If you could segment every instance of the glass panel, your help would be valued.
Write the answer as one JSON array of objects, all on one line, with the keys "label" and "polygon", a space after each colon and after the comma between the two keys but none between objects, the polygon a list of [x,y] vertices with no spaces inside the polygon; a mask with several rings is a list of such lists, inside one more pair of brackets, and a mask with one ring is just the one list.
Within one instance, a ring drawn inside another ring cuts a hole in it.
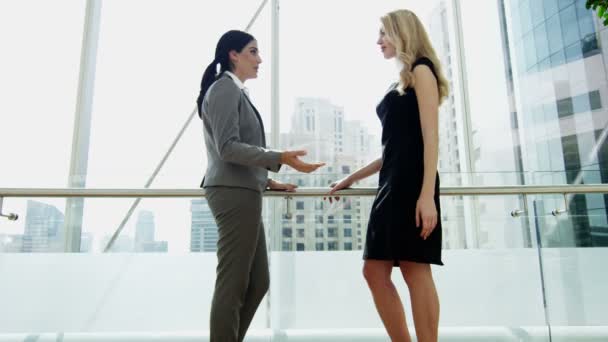
[{"label": "glass panel", "polygon": [[598,41],[595,35],[590,35],[585,38],[584,38],[582,42],[583,46],[582,45],[583,54],[585,57],[589,57],[595,54],[599,53],[598,48],[599,48],[598,43]]},{"label": "glass panel", "polygon": [[547,31],[549,47],[550,53],[553,54],[563,49],[563,45],[562,34],[561,30],[560,17],[556,15],[547,20]]},{"label": "glass panel", "polygon": [[530,13],[532,20],[532,24],[534,28],[545,20],[544,13],[544,1],[530,1]]},{"label": "glass panel", "polygon": [[544,6],[545,18],[549,18],[551,17],[558,12],[558,0],[544,0]]},{"label": "glass panel", "polygon": [[[94,187],[143,187],[194,109],[199,90],[202,73],[213,58],[217,41],[224,32],[234,28],[245,29],[261,2],[240,0],[194,2],[190,1],[175,3],[164,1],[150,3],[142,0],[116,1],[104,1],[101,16],[101,26],[89,164],[88,185]],[[196,188],[202,180],[206,164],[201,121],[196,115],[153,186]],[[254,102],[265,122],[266,133],[270,134],[270,5],[267,5],[250,32],[257,38],[262,60],[260,78],[246,83]],[[215,15],[230,12],[229,16]]]},{"label": "glass panel", "polygon": [[534,35],[531,33],[525,36],[524,37],[524,44],[526,51],[526,67],[528,70],[532,68],[538,61],[538,58],[536,52],[536,48],[534,39]]},{"label": "glass panel", "polygon": [[583,55],[581,42],[576,42],[565,49],[566,58],[566,62],[572,62],[580,59]]},{"label": "glass panel", "polygon": [[575,6],[570,6],[560,11],[560,19],[562,26],[562,32],[564,36],[564,45],[569,46],[576,42],[580,39],[578,23],[577,19]]},{"label": "glass panel", "polygon": [[[534,203],[535,213],[534,219],[543,239],[542,259],[545,293],[547,300],[547,312],[553,335],[553,341],[579,341],[584,335],[591,336],[595,330],[601,340],[602,331],[608,324],[608,318],[605,314],[605,308],[608,303],[608,296],[605,290],[605,285],[608,281],[608,272],[602,263],[608,256],[608,228],[606,224],[606,203],[603,195],[577,195],[566,197],[569,202],[568,211],[555,216],[550,213],[555,209],[564,209],[564,196],[535,196],[530,200]],[[588,241],[593,241],[592,247]],[[599,205],[600,209],[593,209]]]},{"label": "glass panel", "polygon": [[[570,2],[560,2],[561,11],[546,20],[547,38],[542,35],[543,22],[536,27],[534,36],[524,36],[521,40],[516,36],[508,38],[514,40],[511,63],[517,66],[525,64],[527,70],[513,68],[513,89],[509,96],[513,97],[510,101],[513,112],[517,112],[518,126],[512,132],[517,138],[511,140],[515,144],[521,141],[521,162],[512,169],[521,169],[526,174],[533,175],[529,181],[550,184],[581,181],[577,177],[580,167],[597,159],[605,159],[603,150],[593,149],[593,142],[584,145],[580,144],[580,135],[593,131],[601,130],[605,125],[605,120],[598,120],[596,115],[589,115],[589,109],[593,107],[589,94],[604,88],[607,81],[603,59],[591,41],[581,40],[579,33],[579,25],[582,14],[577,13],[577,6]],[[479,145],[483,148],[492,138],[480,139]],[[507,19],[507,25],[518,25],[517,21]],[[543,108],[544,117],[540,116],[536,119],[539,108]],[[537,68],[546,72],[538,74],[531,73]],[[549,59],[543,59],[548,44]],[[547,11],[547,6],[553,6],[553,3],[544,1],[544,6]],[[588,146],[583,153],[578,146]]]},{"label": "glass panel", "polygon": [[532,12],[530,11],[531,3],[530,1],[520,1],[520,16],[522,19],[521,23],[522,27],[522,32],[524,35],[532,30],[533,27],[532,22]]},{"label": "glass panel", "polygon": [[575,1],[576,10],[577,14],[578,22],[580,30],[581,38],[585,38],[589,35],[595,35],[595,29],[593,20],[594,12],[587,9],[583,1]]},{"label": "glass panel", "polygon": [[559,8],[562,9],[574,2],[576,0],[558,0]]},{"label": "glass panel", "polygon": [[[30,254],[5,253],[15,246],[43,246],[42,232],[59,232],[62,212],[59,208],[65,199],[10,199],[5,205],[12,209],[18,201],[28,201],[30,209],[20,217],[29,228],[9,238],[4,234],[0,239],[2,258],[0,272],[6,276],[0,284],[0,312],[5,319],[0,323],[3,333],[38,333],[67,329],[71,332],[117,332],[162,331],[172,333],[184,331],[206,331],[215,271],[214,252],[184,253],[196,238],[194,231],[209,211],[198,199],[145,199],[135,220],[127,225],[121,236],[122,253]],[[510,340],[511,332],[499,327],[507,326],[525,331],[539,340],[547,340],[549,331],[545,328],[537,250],[533,247],[536,226],[542,242],[544,293],[554,341],[571,341],[593,333],[601,340],[606,321],[602,312],[608,300],[602,290],[608,274],[596,262],[605,259],[608,245],[608,225],[605,195],[588,194],[568,197],[568,212],[553,216],[550,211],[563,208],[563,196],[528,196],[529,216],[511,217],[501,203],[508,202],[521,209],[522,199],[515,196],[469,198],[478,204],[478,229],[464,232],[466,241],[477,240],[480,246],[446,248],[443,253],[446,266],[432,268],[442,302],[442,329],[444,336],[451,336],[450,328],[489,340]],[[360,274],[360,251],[350,251],[349,244],[339,242],[347,228],[337,230],[336,241],[329,223],[325,221],[327,234],[321,242],[315,242],[323,252],[289,252],[293,241],[282,241],[283,249],[272,252],[272,308],[267,300],[260,306],[253,322],[250,337],[263,336],[270,327],[277,332],[296,329],[305,334],[319,329],[340,330],[344,335],[361,328],[382,329],[370,300],[352,300],[352,298],[369,298],[369,292]],[[277,237],[279,223],[273,220],[273,207],[285,199],[265,199],[265,223],[270,242]],[[132,253],[140,243],[167,241],[172,250],[167,253]],[[91,251],[105,240],[99,235],[84,233],[83,250]],[[408,292],[397,269],[392,278],[401,294]],[[167,210],[167,202],[180,201],[183,211]],[[112,212],[86,213],[84,217],[99,220]],[[86,199],[108,205],[117,199]],[[138,321],[132,320],[133,307],[137,308]],[[349,197],[351,201],[372,199],[368,197]],[[403,296],[405,306],[409,306],[409,297]],[[181,228],[190,224],[190,232]],[[501,309],[487,311],[487,306]],[[65,288],[68,277],[70,291]],[[322,302],[325,310],[317,310]],[[443,223],[454,221],[450,216]],[[463,313],[463,304],[470,308]]]},{"label": "glass panel", "polygon": [[[433,267],[433,273],[442,302],[442,330],[457,327],[468,333],[475,331],[483,335],[488,340],[497,340],[507,336],[491,328],[499,326],[522,327],[533,326],[535,337],[548,342],[548,332],[544,324],[544,315],[540,277],[531,276],[522,278],[520,274],[539,275],[538,251],[532,247],[531,233],[526,216],[513,217],[509,214],[512,209],[523,209],[523,201],[515,195],[504,198],[483,197],[467,199],[477,203],[478,218],[474,223],[467,220],[466,231],[451,230],[456,222],[464,220],[463,216],[445,206],[443,214],[444,237],[449,243],[443,252],[445,267]],[[340,249],[343,229],[339,228],[337,242],[340,251],[331,251],[333,238],[327,235],[316,238],[306,252],[274,251],[271,263],[276,266],[271,283],[273,299],[272,313],[280,312],[281,317],[275,317],[280,323],[280,329],[297,330],[303,333],[320,329],[333,331],[338,329],[345,334],[352,329],[382,329],[361,272],[361,251],[350,252],[348,248]],[[410,305],[407,289],[398,268],[394,269],[393,279],[407,310]],[[326,220],[324,225],[315,227],[325,232],[331,232],[332,226]],[[313,212],[306,215],[307,224],[314,225],[315,220]],[[442,203],[450,203],[450,196],[443,196]],[[455,309],[464,306],[470,309],[465,312]],[[487,311],[488,306],[501,309]],[[412,324],[411,315],[407,315],[408,323]],[[371,198],[350,198],[363,201]],[[445,213],[457,213],[455,218]],[[501,296],[494,295],[500,288]],[[466,284],[458,285],[466,278]],[[303,238],[301,244],[309,242]],[[351,300],[365,298],[370,300]],[[512,206],[504,207],[509,202]],[[281,202],[286,200],[272,199]],[[336,217],[344,216],[335,213]]]},{"label": "glass panel", "polygon": [[513,31],[513,35],[518,39],[521,39],[522,34],[521,29],[522,31],[522,26],[520,14],[519,9],[519,5],[518,1],[509,1],[505,2],[505,9],[510,3],[509,12],[510,13],[512,22],[517,24],[511,26]]},{"label": "glass panel", "polygon": [[599,91],[592,91],[589,96],[590,98],[590,105],[592,110],[602,109],[601,99]]},{"label": "glass panel", "polygon": [[[208,332],[211,301],[215,282],[217,230],[208,206],[200,199],[143,199],[117,239],[111,253],[100,253],[121,222],[132,199],[87,198],[83,220],[82,253],[64,253],[53,247],[63,242],[63,211],[66,199],[53,198],[17,199],[8,198],[4,203],[5,211],[20,214],[19,220],[10,222],[0,217],[0,302],[0,339],[5,340],[5,334],[26,332],[31,334],[67,331],[71,333],[147,333],[182,334],[186,331]],[[269,304],[265,299],[258,309],[250,330],[252,336],[259,336],[269,329]],[[27,203],[27,211],[20,211],[21,202]]]},{"label": "glass panel", "polygon": [[551,56],[551,66],[554,67],[558,66],[565,63],[565,55],[563,50],[561,50]]},{"label": "glass panel", "polygon": [[581,94],[573,97],[572,100],[573,113],[582,113],[586,112],[590,110],[589,96],[585,93],[586,94]]},{"label": "glass panel", "polygon": [[2,48],[0,67],[0,92],[2,96],[0,103],[0,145],[3,149],[3,158],[0,169],[0,187],[62,187],[67,186],[78,83],[81,48],[86,1],[68,0],[59,4],[52,2],[27,0],[23,1],[0,1],[0,44]]},{"label": "glass panel", "polygon": [[537,54],[537,59],[542,60],[549,56],[549,49],[546,28],[544,23],[537,26],[534,30],[534,38]]}]

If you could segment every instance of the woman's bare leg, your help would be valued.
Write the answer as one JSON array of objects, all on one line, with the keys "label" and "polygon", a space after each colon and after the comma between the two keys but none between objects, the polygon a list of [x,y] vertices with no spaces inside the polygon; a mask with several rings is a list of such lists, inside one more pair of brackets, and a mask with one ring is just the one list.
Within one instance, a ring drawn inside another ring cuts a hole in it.
[{"label": "woman's bare leg", "polygon": [[405,281],[409,289],[416,334],[418,342],[438,342],[438,333],[439,313],[440,309],[439,300],[429,264],[401,261],[400,268]]},{"label": "woman's bare leg", "polygon": [[391,274],[393,265],[392,261],[372,260],[367,259],[364,263],[363,274],[372,293],[375,305],[389,336],[393,342],[411,342],[405,319],[405,315],[402,303],[398,293],[391,279]]}]

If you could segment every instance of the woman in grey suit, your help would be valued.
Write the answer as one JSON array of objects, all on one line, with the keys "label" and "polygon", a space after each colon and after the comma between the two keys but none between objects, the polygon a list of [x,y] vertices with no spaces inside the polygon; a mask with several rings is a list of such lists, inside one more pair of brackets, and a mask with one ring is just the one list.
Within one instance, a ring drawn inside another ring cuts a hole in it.
[{"label": "woman in grey suit", "polygon": [[[233,30],[224,34],[217,43],[214,59],[204,72],[197,102],[199,114],[203,121],[208,164],[203,183],[208,203],[217,224],[219,237],[217,245],[218,265],[210,319],[210,342],[242,341],[259,304],[269,288],[269,272],[264,230],[261,216],[262,206],[262,194],[264,189],[294,191],[295,185],[282,183],[268,178],[268,171],[278,172],[283,163],[299,171],[309,173],[321,167],[322,163],[311,164],[301,161],[298,157],[305,155],[306,151],[275,151],[266,148],[264,127],[261,117],[249,98],[243,82],[256,77],[261,60],[255,38],[246,32]],[[217,74],[218,63],[221,68]]]}]

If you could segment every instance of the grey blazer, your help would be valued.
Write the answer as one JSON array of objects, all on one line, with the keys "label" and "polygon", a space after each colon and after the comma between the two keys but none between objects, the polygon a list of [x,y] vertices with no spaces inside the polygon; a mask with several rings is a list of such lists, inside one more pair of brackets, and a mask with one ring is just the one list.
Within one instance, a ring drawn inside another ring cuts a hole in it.
[{"label": "grey blazer", "polygon": [[222,186],[246,188],[262,192],[266,189],[268,179],[268,171],[279,172],[281,152],[266,149],[264,125],[258,112],[245,94],[228,75],[223,75],[211,85],[204,98],[202,105],[202,116],[208,163],[206,173],[200,187]]}]

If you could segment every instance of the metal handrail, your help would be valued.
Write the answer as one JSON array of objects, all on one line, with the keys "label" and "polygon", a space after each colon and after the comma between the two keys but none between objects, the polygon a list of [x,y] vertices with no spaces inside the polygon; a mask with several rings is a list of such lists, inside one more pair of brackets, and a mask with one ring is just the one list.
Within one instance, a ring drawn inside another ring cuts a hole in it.
[{"label": "metal handrail", "polygon": [[[91,188],[0,188],[0,197],[81,197],[92,198],[107,197],[134,198],[145,197],[149,198],[180,197],[191,198],[204,196],[204,189],[133,189]],[[570,194],[608,193],[608,184],[585,184],[581,185],[530,185],[508,186],[480,186],[470,187],[466,186],[450,187],[443,187],[439,190],[442,196],[474,196],[499,195]],[[309,187],[299,188],[296,192],[266,191],[263,196],[270,197],[319,197],[326,196],[329,188]],[[344,196],[375,196],[377,189],[368,187],[358,187],[339,191],[335,195]]]}]

